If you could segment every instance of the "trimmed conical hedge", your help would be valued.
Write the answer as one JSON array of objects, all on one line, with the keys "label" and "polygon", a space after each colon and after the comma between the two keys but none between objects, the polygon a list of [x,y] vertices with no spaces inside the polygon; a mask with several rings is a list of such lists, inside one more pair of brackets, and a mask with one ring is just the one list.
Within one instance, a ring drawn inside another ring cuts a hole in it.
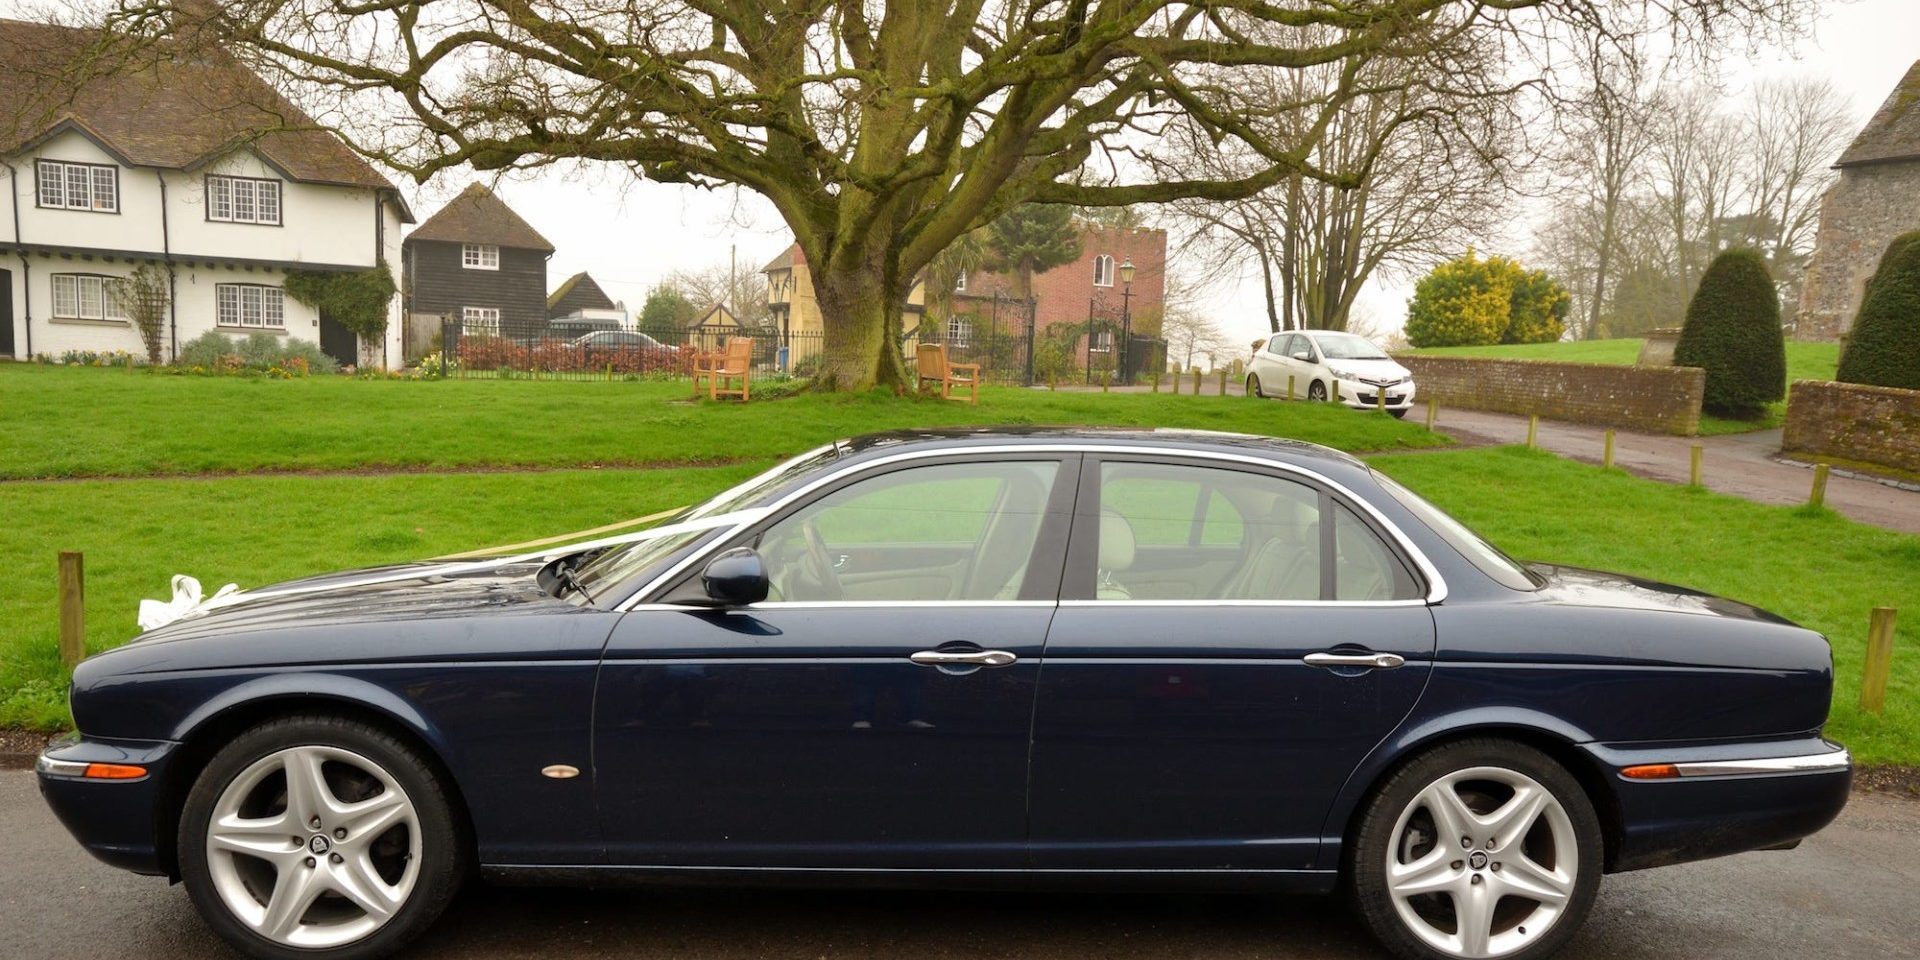
[{"label": "trimmed conical hedge", "polygon": [[1920,390],[1920,231],[1897,237],[1888,248],[1868,286],[1837,373],[1838,381]]},{"label": "trimmed conical hedge", "polygon": [[1777,294],[1762,254],[1747,248],[1724,252],[1711,263],[1690,303],[1674,354],[1674,365],[1700,367],[1706,371],[1704,406],[1714,411],[1740,416],[1756,414],[1769,403],[1783,399],[1786,391],[1786,355]]}]

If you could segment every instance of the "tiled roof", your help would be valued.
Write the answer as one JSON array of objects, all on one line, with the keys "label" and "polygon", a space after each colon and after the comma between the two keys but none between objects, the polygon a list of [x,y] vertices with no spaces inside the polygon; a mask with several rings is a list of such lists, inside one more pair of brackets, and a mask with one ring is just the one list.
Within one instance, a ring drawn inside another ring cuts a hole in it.
[{"label": "tiled roof", "polygon": [[1883,104],[1837,162],[1841,167],[1894,160],[1920,159],[1920,61],[1916,61]]},{"label": "tiled roof", "polygon": [[552,253],[555,247],[483,184],[475,182],[407,236],[407,243],[419,240],[486,244]]},{"label": "tiled roof", "polygon": [[0,154],[12,153],[67,130],[78,130],[128,165],[191,170],[246,143],[291,180],[393,190],[393,184],[331,132],[284,127],[311,127],[315,122],[238,61],[216,50],[179,43],[127,55],[125,63],[110,70],[81,66],[99,54],[99,31],[0,18],[0,138]]},{"label": "tiled roof", "polygon": [[790,246],[762,268],[762,274],[778,270],[791,269],[796,263],[805,264],[806,260],[803,252],[797,243]]},{"label": "tiled roof", "polygon": [[547,297],[549,318],[564,316],[575,311],[585,309],[616,310],[616,304],[585,271],[572,275]]}]

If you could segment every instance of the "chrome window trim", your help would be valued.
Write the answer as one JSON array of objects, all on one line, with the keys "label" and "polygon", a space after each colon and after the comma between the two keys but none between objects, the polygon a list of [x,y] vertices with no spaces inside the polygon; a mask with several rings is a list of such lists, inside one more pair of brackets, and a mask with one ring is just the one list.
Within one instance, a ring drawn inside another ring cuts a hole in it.
[{"label": "chrome window trim", "polygon": [[1083,599],[1062,600],[1059,605],[1066,607],[1160,606],[1175,607],[1315,607],[1364,608],[1397,607],[1425,607],[1432,601],[1416,599],[1361,601],[1230,599],[1135,599],[1113,600]]},{"label": "chrome window trim", "polygon": [[[731,610],[753,611],[774,609],[905,608],[993,607],[1051,608],[1059,605],[1057,600],[915,600],[892,601],[882,600],[844,601],[770,601],[725,608]],[[651,602],[632,604],[626,612],[645,610],[712,611],[716,607],[693,604]]]},{"label": "chrome window trim", "polygon": [[1852,767],[1848,750],[1841,749],[1827,753],[1801,756],[1737,760],[1681,762],[1673,764],[1680,779],[1703,777],[1732,776],[1753,776],[1842,771]]},{"label": "chrome window trim", "polygon": [[[1003,444],[906,450],[821,476],[762,508],[764,515],[774,513],[828,484],[859,477],[878,468],[915,460],[994,454],[1016,454],[1044,458],[1065,454],[1095,454],[1183,458],[1250,465],[1296,475],[1325,486],[1365,513],[1381,526],[1413,562],[1429,586],[1424,600],[1384,601],[1249,601],[1256,604],[1357,606],[1390,603],[1397,605],[1430,605],[1444,602],[1449,588],[1438,570],[1398,526],[1369,501],[1349,488],[1315,471],[1276,460],[1229,452],[1152,446],[1073,442],[1060,444]],[[613,609],[623,612],[643,606],[672,606],[643,600],[719,549],[752,523],[745,522],[726,529],[708,545],[648,582]],[[1128,603],[1137,601],[1069,600],[1062,604]],[[1056,601],[971,601],[982,604],[1041,602],[1050,604]],[[901,601],[852,601],[880,605],[901,605]],[[1229,601],[1187,601],[1195,605],[1223,605]]]}]

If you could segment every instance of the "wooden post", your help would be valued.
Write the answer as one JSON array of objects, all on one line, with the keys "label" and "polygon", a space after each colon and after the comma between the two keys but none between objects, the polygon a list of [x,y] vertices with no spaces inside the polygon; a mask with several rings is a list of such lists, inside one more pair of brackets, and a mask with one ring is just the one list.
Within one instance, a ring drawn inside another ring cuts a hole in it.
[{"label": "wooden post", "polygon": [[1049,391],[1057,391],[1057,385],[1058,379],[1057,374],[1049,374],[1048,387]]},{"label": "wooden post", "polygon": [[1831,467],[1823,462],[1815,466],[1809,505],[1816,507],[1823,506]]},{"label": "wooden post", "polygon": [[1426,427],[1429,431],[1433,430],[1435,426],[1437,413],[1437,404],[1435,399],[1430,397],[1426,403],[1426,417],[1425,421]]},{"label": "wooden post", "polygon": [[1160,376],[1157,371],[1150,376],[1151,393],[1156,394],[1160,393]]},{"label": "wooden post", "polygon": [[1704,448],[1701,444],[1692,444],[1690,451],[1690,486],[1700,486],[1702,482],[1702,464]]},{"label": "wooden post", "polygon": [[1529,449],[1537,448],[1537,435],[1539,419],[1537,415],[1530,415],[1527,432],[1526,445]]},{"label": "wooden post", "polygon": [[1295,399],[1295,383],[1296,379],[1295,375],[1289,375],[1287,382],[1287,392],[1286,394],[1287,400],[1291,401]]},{"label": "wooden post", "polygon": [[59,651],[63,664],[71,668],[85,657],[84,585],[83,555],[79,552],[61,551],[58,556]]},{"label": "wooden post", "polygon": [[1616,431],[1610,428],[1604,433],[1603,469],[1612,469],[1614,461],[1616,436]]},{"label": "wooden post", "polygon": [[1218,371],[1218,395],[1223,397],[1227,394],[1228,370],[1224,368]]},{"label": "wooden post", "polygon": [[1336,377],[1329,380],[1327,400],[1334,403],[1339,403],[1339,381]]},{"label": "wooden post", "polygon": [[1106,393],[1110,392],[1110,374],[1106,371],[1101,371],[1101,384],[1102,392]]},{"label": "wooden post", "polygon": [[1376,387],[1376,410],[1380,413],[1387,413],[1386,400],[1386,390],[1382,387]]},{"label": "wooden post", "polygon": [[1891,663],[1896,610],[1888,607],[1875,607],[1871,614],[1865,666],[1860,695],[1860,705],[1863,710],[1879,715],[1883,710]]}]

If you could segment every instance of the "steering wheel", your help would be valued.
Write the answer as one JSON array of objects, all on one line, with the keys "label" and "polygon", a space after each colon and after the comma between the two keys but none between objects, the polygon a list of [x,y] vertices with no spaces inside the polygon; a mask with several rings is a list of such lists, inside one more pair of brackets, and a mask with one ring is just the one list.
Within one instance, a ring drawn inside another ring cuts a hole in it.
[{"label": "steering wheel", "polygon": [[807,561],[812,578],[817,582],[825,600],[836,600],[844,598],[844,589],[835,571],[833,563],[813,517],[802,520],[801,529],[805,543]]}]

